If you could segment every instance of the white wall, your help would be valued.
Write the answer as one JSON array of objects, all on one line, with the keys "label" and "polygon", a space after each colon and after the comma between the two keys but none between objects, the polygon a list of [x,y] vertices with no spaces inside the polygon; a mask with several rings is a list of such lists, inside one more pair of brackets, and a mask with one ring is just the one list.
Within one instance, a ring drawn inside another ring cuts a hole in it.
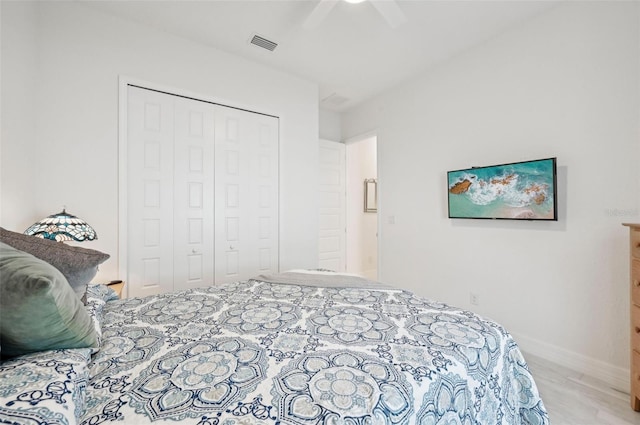
[{"label": "white wall", "polygon": [[[356,108],[343,116],[343,138],[377,130],[380,189],[380,280],[409,288],[420,294],[474,310],[504,324],[524,349],[607,380],[622,389],[628,389],[629,339],[628,231],[620,222],[640,221],[639,140],[640,93],[639,4],[634,2],[569,2],[562,5]],[[455,220],[447,219],[446,170],[558,156],[560,216],[558,223]],[[471,290],[479,295],[479,306],[468,304]],[[393,214],[396,224],[387,223]]]},{"label": "white wall", "polygon": [[[3,129],[2,183],[3,227],[21,231],[21,221],[32,222],[67,205],[68,211],[87,220],[99,233],[99,240],[81,245],[109,253],[113,257],[102,266],[98,278],[108,279],[117,278],[118,180],[118,77],[123,75],[203,95],[227,104],[280,116],[280,204],[281,268],[315,267],[317,263],[317,194],[307,188],[317,186],[318,148],[318,90],[316,84],[271,69],[212,48],[127,22],[75,2],[39,2],[36,22],[29,21],[28,39],[37,37],[37,66],[34,76],[2,75],[3,122],[14,113],[21,120],[11,135],[22,134],[36,119],[35,147],[39,154],[35,161],[25,161],[22,154],[32,149],[16,145],[22,140],[7,140]],[[5,28],[22,13],[14,2],[2,2],[3,62],[7,59],[4,44],[5,37],[15,44],[13,51],[32,44],[21,39],[24,28]],[[21,95],[18,90],[9,90],[16,82],[22,86],[30,79],[36,86],[36,107],[27,112],[19,106]],[[11,203],[10,193],[32,192],[35,200],[32,208]],[[8,166],[20,169],[25,179],[8,179],[4,170]],[[31,62],[24,60],[23,68],[31,70]]]},{"label": "white wall", "polygon": [[21,232],[36,220],[31,217],[35,204],[35,170],[29,165],[34,161],[37,123],[36,102],[37,81],[36,77],[37,65],[37,44],[36,21],[37,11],[34,3],[25,2],[21,3],[16,2],[11,4],[11,13],[5,12],[5,4],[2,4],[1,47],[1,73],[2,77],[1,96],[0,172],[0,225],[9,227]]},{"label": "white wall", "polygon": [[377,178],[376,137],[371,136],[366,138],[347,142],[346,147],[346,182],[347,254],[347,272],[361,275],[370,279],[377,279],[377,225],[378,213],[364,213],[364,179]]},{"label": "white wall", "polygon": [[319,111],[319,137],[322,139],[339,142],[342,142],[341,127],[341,116],[339,113],[320,108]]}]

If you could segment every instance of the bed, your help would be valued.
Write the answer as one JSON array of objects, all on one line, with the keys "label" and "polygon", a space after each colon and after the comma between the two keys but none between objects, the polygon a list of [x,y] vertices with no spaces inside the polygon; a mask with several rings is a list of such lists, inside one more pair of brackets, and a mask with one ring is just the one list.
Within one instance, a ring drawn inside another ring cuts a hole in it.
[{"label": "bed", "polygon": [[535,384],[517,344],[502,326],[468,311],[419,297],[412,293],[359,278],[323,271],[308,272],[294,271],[229,284],[141,298],[120,299],[105,285],[88,285],[86,309],[93,322],[98,341],[92,347],[38,351],[5,359],[0,366],[0,423],[21,424],[191,424],[195,425],[290,424],[548,424],[549,420]]},{"label": "bed", "polygon": [[321,270],[301,270],[258,276],[246,281],[139,298],[121,299],[108,286],[89,284],[108,255],[100,252],[0,230],[0,423],[18,425],[179,424],[202,425],[245,425],[510,424],[549,424],[548,416],[523,356],[510,334],[501,325],[468,311],[424,298],[405,290],[357,277]]}]

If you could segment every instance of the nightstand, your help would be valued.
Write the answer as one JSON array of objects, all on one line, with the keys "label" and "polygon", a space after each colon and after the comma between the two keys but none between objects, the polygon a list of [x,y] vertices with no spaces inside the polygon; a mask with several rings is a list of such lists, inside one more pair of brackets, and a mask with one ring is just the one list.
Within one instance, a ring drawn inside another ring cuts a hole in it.
[{"label": "nightstand", "polygon": [[122,291],[124,287],[125,283],[123,281],[119,280],[115,280],[106,284],[108,287],[112,289],[116,293],[119,298],[122,298]]}]

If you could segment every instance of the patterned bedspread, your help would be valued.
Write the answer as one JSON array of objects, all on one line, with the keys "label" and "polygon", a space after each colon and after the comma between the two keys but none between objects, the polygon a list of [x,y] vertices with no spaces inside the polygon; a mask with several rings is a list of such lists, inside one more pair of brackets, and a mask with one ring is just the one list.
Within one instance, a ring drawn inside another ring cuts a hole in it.
[{"label": "patterned bedspread", "polygon": [[287,278],[256,280],[143,298],[119,300],[112,291],[101,285],[90,287],[87,307],[101,333],[101,346],[97,354],[88,349],[56,350],[20,356],[0,364],[0,423],[27,425],[169,424],[202,425],[259,425],[496,424],[549,424],[548,417],[534,382],[517,345],[503,327],[472,313],[422,298],[411,293],[363,281],[353,281],[353,286],[345,288],[343,276],[327,280],[306,276],[299,285]]},{"label": "patterned bedspread", "polygon": [[548,416],[520,351],[510,335],[499,325],[469,312],[424,299],[402,290],[302,286],[251,281],[157,296],[109,302],[104,308],[102,346],[90,364],[84,425],[116,421],[127,424],[173,423],[200,425],[291,424],[548,424]]}]

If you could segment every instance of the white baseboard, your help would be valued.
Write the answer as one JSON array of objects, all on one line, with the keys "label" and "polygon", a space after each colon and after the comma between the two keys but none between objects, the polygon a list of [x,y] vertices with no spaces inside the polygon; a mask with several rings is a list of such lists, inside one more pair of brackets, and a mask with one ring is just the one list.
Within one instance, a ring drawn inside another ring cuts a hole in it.
[{"label": "white baseboard", "polygon": [[630,382],[630,369],[623,368],[567,350],[557,346],[518,334],[511,333],[520,348],[525,354],[528,353],[573,370],[598,379],[603,381],[615,389],[629,394]]}]

